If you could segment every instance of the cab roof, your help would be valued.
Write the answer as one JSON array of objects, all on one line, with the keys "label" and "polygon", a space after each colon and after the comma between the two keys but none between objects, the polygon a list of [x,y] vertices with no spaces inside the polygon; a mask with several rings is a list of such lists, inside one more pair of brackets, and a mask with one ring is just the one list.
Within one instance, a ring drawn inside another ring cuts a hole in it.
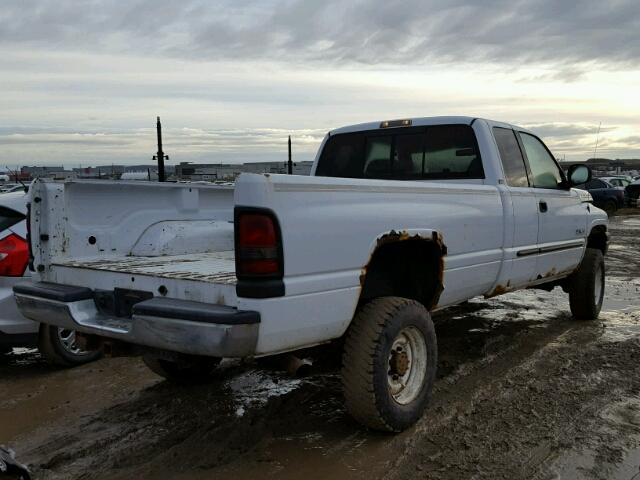
[{"label": "cab roof", "polygon": [[[419,117],[402,119],[386,120],[358,124],[341,127],[330,131],[329,135],[375,130],[382,130],[396,126],[401,127],[429,126],[447,124],[459,124],[470,125],[476,121],[480,120],[485,122],[492,126],[497,126],[516,129],[524,132],[533,133],[525,128],[503,122],[469,116],[434,116],[432,117]],[[383,126],[386,122],[389,126]],[[405,124],[408,120],[409,124]]]}]

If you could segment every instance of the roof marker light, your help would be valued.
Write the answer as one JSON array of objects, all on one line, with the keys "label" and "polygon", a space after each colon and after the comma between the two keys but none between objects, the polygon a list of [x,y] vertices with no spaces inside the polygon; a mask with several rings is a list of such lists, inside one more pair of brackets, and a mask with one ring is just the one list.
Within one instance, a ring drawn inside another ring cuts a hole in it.
[{"label": "roof marker light", "polygon": [[410,119],[404,119],[400,120],[395,120],[385,121],[381,122],[380,127],[381,128],[407,127],[412,125],[412,120]]}]

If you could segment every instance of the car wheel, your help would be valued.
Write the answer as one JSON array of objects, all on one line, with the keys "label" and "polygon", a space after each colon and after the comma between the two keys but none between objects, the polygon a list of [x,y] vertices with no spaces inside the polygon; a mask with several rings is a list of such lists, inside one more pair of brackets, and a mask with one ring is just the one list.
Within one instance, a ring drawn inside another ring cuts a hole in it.
[{"label": "car wheel", "polygon": [[96,360],[102,356],[102,351],[86,351],[79,348],[76,342],[76,332],[74,331],[44,324],[40,324],[38,343],[39,351],[50,364],[65,367],[71,367],[84,364]]},{"label": "car wheel", "polygon": [[575,319],[584,320],[594,320],[598,318],[603,302],[605,287],[605,269],[604,256],[600,250],[592,248],[587,248],[583,259],[578,269],[569,279],[569,295],[571,311]]},{"label": "car wheel", "polygon": [[159,356],[147,354],[143,356],[143,361],[148,368],[158,375],[173,383],[180,384],[196,384],[207,383],[213,379],[213,374],[221,360],[220,358],[210,357],[183,356],[177,359],[170,360]]},{"label": "car wheel", "polygon": [[437,344],[435,330],[429,313],[423,305],[416,301],[398,297],[381,297],[368,302],[357,313],[346,335],[342,364],[342,383],[347,411],[360,423],[373,429],[390,432],[399,432],[414,424],[422,415],[430,397],[436,374],[437,358]]},{"label": "car wheel", "polygon": [[617,205],[614,201],[610,200],[606,201],[603,207],[606,213],[610,216],[614,214],[617,210]]}]

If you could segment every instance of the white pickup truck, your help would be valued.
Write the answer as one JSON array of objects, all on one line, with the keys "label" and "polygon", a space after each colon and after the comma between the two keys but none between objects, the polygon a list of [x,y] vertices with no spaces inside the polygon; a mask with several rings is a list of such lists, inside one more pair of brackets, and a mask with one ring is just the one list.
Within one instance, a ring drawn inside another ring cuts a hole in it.
[{"label": "white pickup truck", "polygon": [[35,282],[13,288],[21,312],[31,319],[84,333],[85,340],[112,346],[133,344],[141,349],[150,368],[169,379],[181,382],[206,379],[221,357],[257,357],[295,350],[335,340],[343,341],[343,385],[347,409],[359,422],[376,429],[399,432],[417,421],[426,406],[436,374],[437,341],[430,313],[480,295],[488,297],[523,288],[561,286],[569,295],[570,308],[575,318],[589,320],[598,317],[604,295],[604,256],[608,246],[607,215],[588,202],[589,195],[570,187],[590,180],[590,171],[584,166],[571,167],[567,177],[540,139],[522,127],[471,117],[431,117],[363,124],[332,130],[323,141],[310,176],[242,174],[233,188],[195,184],[98,181],[36,181],[32,187],[30,230]]}]

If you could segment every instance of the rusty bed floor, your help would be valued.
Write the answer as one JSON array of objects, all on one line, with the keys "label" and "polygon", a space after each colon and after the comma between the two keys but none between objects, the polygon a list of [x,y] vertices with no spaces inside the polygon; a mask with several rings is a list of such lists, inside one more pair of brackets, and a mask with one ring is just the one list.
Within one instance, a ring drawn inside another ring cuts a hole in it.
[{"label": "rusty bed floor", "polygon": [[191,254],[155,257],[125,256],[77,259],[72,261],[54,261],[53,265],[67,267],[152,276],[163,278],[184,279],[220,284],[236,284],[234,251],[223,251],[221,252]]}]

